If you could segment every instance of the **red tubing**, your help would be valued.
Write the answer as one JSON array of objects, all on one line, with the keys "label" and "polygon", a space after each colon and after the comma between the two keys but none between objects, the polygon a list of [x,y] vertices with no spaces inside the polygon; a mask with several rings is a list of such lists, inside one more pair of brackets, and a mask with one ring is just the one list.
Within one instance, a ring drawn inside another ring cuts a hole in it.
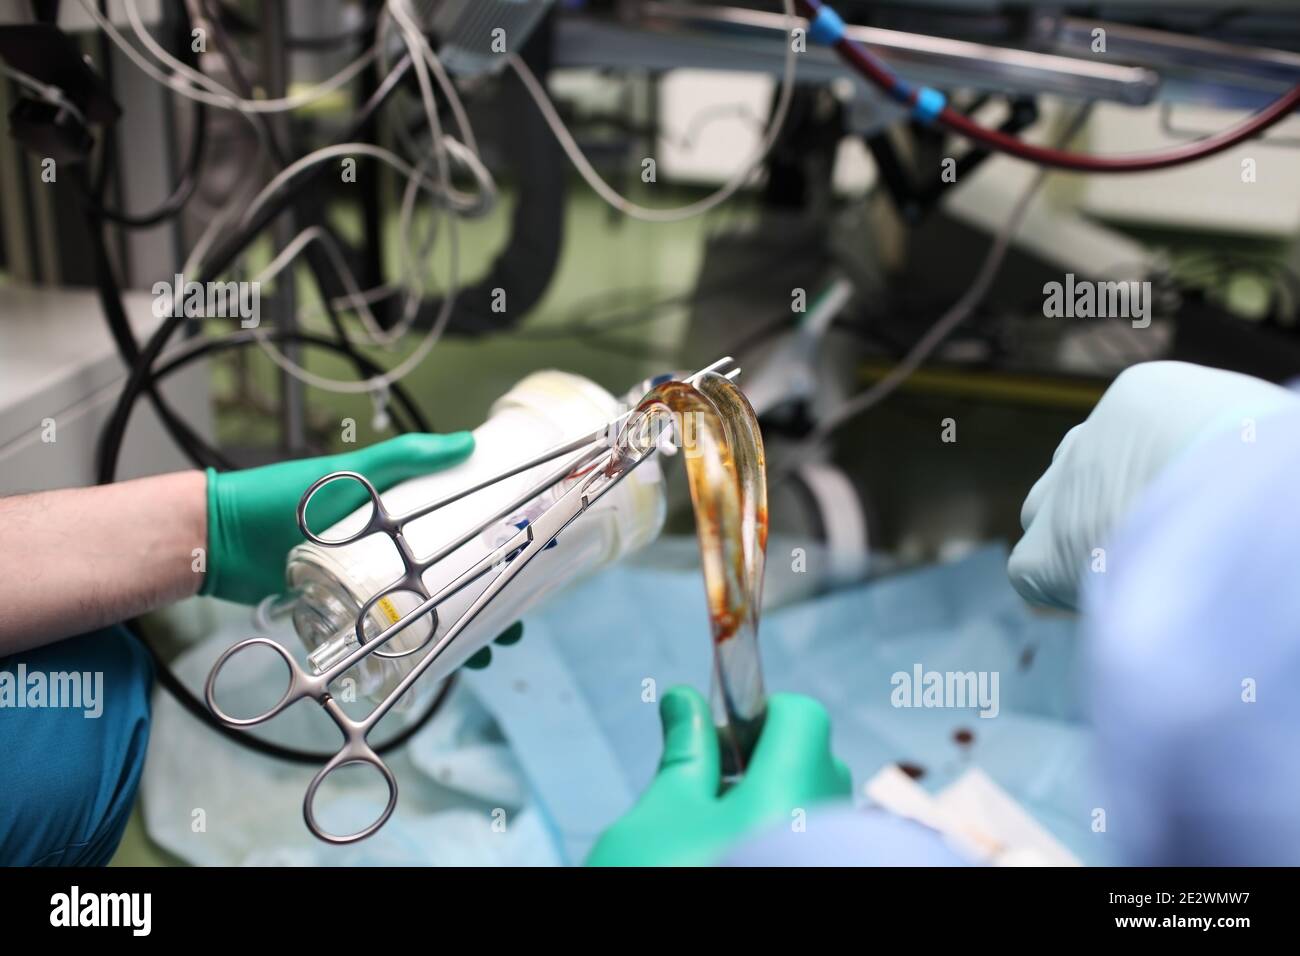
[{"label": "red tubing", "polygon": [[[1070,152],[1028,143],[1014,136],[982,126],[947,105],[937,116],[935,121],[949,130],[981,145],[1043,166],[1080,172],[1111,173],[1139,172],[1173,167],[1196,161],[1231,148],[1272,127],[1300,107],[1300,84],[1237,126],[1208,137],[1167,149],[1135,155],[1101,156]],[[863,45],[847,37],[842,37],[833,45],[840,57],[867,79],[897,100],[900,82],[870,54]],[[796,6],[811,20],[824,5],[819,0],[796,0]],[[916,100],[913,92],[908,102]]]}]

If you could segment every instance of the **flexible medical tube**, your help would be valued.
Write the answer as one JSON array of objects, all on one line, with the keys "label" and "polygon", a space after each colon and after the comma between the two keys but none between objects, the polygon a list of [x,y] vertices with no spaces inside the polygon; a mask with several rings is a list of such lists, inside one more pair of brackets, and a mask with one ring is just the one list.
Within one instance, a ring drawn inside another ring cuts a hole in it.
[{"label": "flexible medical tube", "polygon": [[666,382],[653,389],[639,404],[618,440],[635,450],[658,438],[666,419],[676,431],[676,441],[685,464],[690,487],[705,584],[713,646],[713,683],[712,706],[720,743],[723,775],[730,778],[743,773],[758,739],[766,713],[766,697],[757,642],[767,530],[765,457],[756,417],[742,393],[728,378],[707,372],[695,387],[679,380]]},{"label": "flexible medical tube", "polygon": [[908,107],[919,120],[933,122],[981,145],[1043,166],[1080,172],[1117,173],[1150,171],[1183,165],[1224,151],[1257,135],[1276,124],[1300,107],[1300,85],[1294,87],[1264,109],[1237,126],[1216,135],[1163,150],[1127,156],[1095,156],[1035,145],[1000,131],[984,127],[947,105],[941,93],[928,87],[914,87],[889,70],[863,45],[847,36],[845,24],[832,8],[818,0],[796,0],[796,5],[810,19],[809,34],[812,39],[833,47],[843,60],[893,99]]}]

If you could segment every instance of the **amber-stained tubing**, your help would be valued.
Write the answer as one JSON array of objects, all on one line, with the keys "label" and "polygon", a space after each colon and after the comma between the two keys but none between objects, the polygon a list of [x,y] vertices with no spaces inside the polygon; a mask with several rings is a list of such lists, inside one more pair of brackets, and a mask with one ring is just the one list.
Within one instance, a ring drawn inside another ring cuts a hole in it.
[{"label": "amber-stained tubing", "polygon": [[713,709],[721,746],[724,776],[742,773],[756,743],[767,708],[757,641],[767,527],[765,461],[760,433],[752,408],[737,387],[724,377],[711,373],[701,377],[698,388],[679,381],[664,382],[642,400],[619,439],[642,447],[670,416],[686,467],[693,502],[713,638]]},{"label": "amber-stained tubing", "polygon": [[[741,509],[741,557],[744,562],[744,605],[747,612],[745,626],[728,641],[715,645],[714,694],[715,723],[720,716],[739,723],[740,750],[746,764],[755,744],[765,715],[766,699],[757,640],[763,587],[768,524],[765,454],[756,415],[744,394],[730,379],[710,372],[698,381],[697,388],[717,406],[732,453]],[[727,699],[737,702],[730,712],[720,711]],[[731,769],[734,773],[743,768],[743,763]]]}]

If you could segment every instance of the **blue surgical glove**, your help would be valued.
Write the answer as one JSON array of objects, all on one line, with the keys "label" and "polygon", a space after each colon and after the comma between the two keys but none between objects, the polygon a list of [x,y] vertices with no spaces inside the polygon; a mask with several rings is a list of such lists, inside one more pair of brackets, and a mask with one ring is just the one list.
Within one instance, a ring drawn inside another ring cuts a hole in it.
[{"label": "blue surgical glove", "polygon": [[1201,443],[1227,432],[1237,432],[1246,449],[1269,427],[1266,417],[1300,405],[1300,394],[1246,375],[1179,362],[1165,361],[1135,365],[1117,377],[1085,422],[1070,430],[1057,449],[1050,467],[1032,488],[1022,507],[1021,520],[1025,533],[1013,551],[1007,568],[1014,588],[1031,602],[1077,611],[1081,582],[1089,571],[1105,571],[1107,538],[1162,470]]},{"label": "blue surgical glove", "polygon": [[1300,463],[1300,410],[1274,418],[1255,444],[1242,444],[1231,431],[1205,442],[1165,470],[1115,532],[1109,573],[1089,576],[1082,598],[1091,709],[1107,792],[1098,804],[1107,811],[1106,838],[1118,845],[1120,863],[1143,866],[1300,866],[1300,749],[1294,745],[1300,721],[1300,633],[1300,598],[1296,570],[1300,565],[1300,510],[1294,506]]}]

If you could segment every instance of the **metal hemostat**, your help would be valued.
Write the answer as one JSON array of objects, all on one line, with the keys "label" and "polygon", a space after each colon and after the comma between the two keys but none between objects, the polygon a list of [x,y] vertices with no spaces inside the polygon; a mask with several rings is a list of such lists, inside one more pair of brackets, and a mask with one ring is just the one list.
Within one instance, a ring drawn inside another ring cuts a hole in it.
[{"label": "metal hemostat", "polygon": [[[337,471],[318,480],[304,493],[297,510],[298,524],[306,539],[323,547],[340,547],[379,532],[389,537],[400,555],[406,572],[366,601],[356,617],[355,631],[359,646],[318,674],[309,672],[280,643],[258,636],[231,645],[215,662],[204,687],[207,706],[218,720],[232,728],[248,728],[270,720],[301,699],[316,700],[344,735],[342,746],[311,780],[304,799],[304,819],[312,834],[332,844],[349,844],[369,837],[386,823],[397,805],[398,789],[395,776],[366,739],[398,700],[432,667],[435,678],[447,678],[492,637],[488,635],[470,645],[456,639],[483,609],[564,529],[657,449],[653,441],[643,447],[618,440],[627,434],[630,412],[575,440],[554,447],[487,480],[398,516],[388,512],[374,486],[361,473]],[[474,527],[425,558],[414,554],[403,532],[406,525],[492,485],[562,457],[564,463]],[[403,653],[424,655],[396,687],[361,720],[349,717],[331,692],[329,686],[365,657],[375,653],[409,627],[428,616],[430,635],[421,645]],[[254,646],[268,646],[285,661],[291,676],[281,700],[259,715],[241,719],[226,714],[216,702],[216,682],[223,667],[239,652]],[[350,835],[328,833],[315,818],[314,801],[321,784],[334,770],[351,765],[370,765],[384,777],[390,795],[377,820]],[[504,543],[470,566],[437,593],[430,593],[422,580],[425,572],[464,544],[567,478],[577,482],[547,509]],[[365,489],[373,509],[369,521],[353,534],[333,540],[323,539],[309,528],[306,515],[311,500],[325,485],[344,480],[357,482]],[[365,621],[376,604],[401,591],[415,592],[425,600],[372,638],[365,635]],[[439,633],[437,607],[490,573],[495,575],[464,612]],[[741,372],[729,356],[682,380],[692,385],[710,371],[732,379]]]}]

